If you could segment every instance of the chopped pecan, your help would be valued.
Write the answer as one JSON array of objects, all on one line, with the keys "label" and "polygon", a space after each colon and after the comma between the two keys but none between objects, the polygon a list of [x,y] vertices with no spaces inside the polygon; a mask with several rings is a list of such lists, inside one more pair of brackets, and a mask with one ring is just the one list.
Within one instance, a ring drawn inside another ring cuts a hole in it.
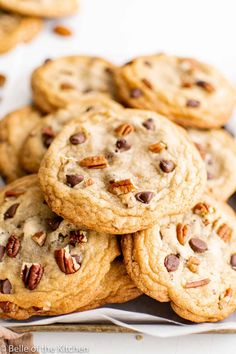
[{"label": "chopped pecan", "polygon": [[0,261],[1,263],[5,254],[5,247],[1,245],[0,246]]},{"label": "chopped pecan", "polygon": [[7,301],[3,301],[5,302],[0,302],[0,308],[3,313],[7,313],[14,312],[17,310],[17,305],[14,304],[14,303]]},{"label": "chopped pecan", "polygon": [[203,80],[198,80],[197,82],[196,80],[196,85],[201,88],[208,92],[209,93],[211,93],[215,91],[215,90],[214,86],[210,83]]},{"label": "chopped pecan", "polygon": [[116,133],[118,137],[122,137],[130,134],[134,131],[134,127],[131,124],[125,123],[120,125],[115,129],[115,133]]},{"label": "chopped pecan", "polygon": [[47,235],[46,232],[42,231],[40,231],[36,233],[31,237],[33,241],[41,247],[45,244],[46,239]]},{"label": "chopped pecan", "polygon": [[85,167],[89,169],[103,169],[107,167],[108,167],[108,162],[106,158],[102,155],[98,156],[93,156],[85,158],[84,159],[79,162],[81,163],[79,163],[81,167]]},{"label": "chopped pecan", "polygon": [[70,231],[70,235],[69,240],[70,245],[74,246],[75,247],[77,243],[87,243],[87,232],[82,230],[73,230],[75,231]]},{"label": "chopped pecan", "polygon": [[3,87],[5,84],[7,79],[5,75],[1,74],[0,75],[0,87]]},{"label": "chopped pecan", "polygon": [[202,217],[204,217],[209,214],[213,212],[213,208],[211,207],[206,203],[199,203],[195,205],[193,209],[193,213]]},{"label": "chopped pecan", "polygon": [[115,195],[120,195],[129,193],[134,190],[135,190],[135,188],[131,180],[129,179],[124,179],[126,180],[114,181],[110,181],[110,185],[108,189],[110,193],[114,194]]},{"label": "chopped pecan", "polygon": [[225,242],[226,242],[230,241],[232,234],[233,230],[228,225],[224,223],[225,224],[223,224],[218,228],[217,233],[220,238]]},{"label": "chopped pecan", "polygon": [[183,71],[188,73],[189,74],[193,74],[194,70],[195,72],[196,70],[199,66],[198,62],[195,60],[191,58],[182,58],[179,60],[180,66],[180,67]]},{"label": "chopped pecan", "polygon": [[188,224],[184,224],[178,223],[180,224],[177,224],[176,230],[177,234],[177,238],[180,244],[183,245],[185,244],[187,236],[188,236],[189,230],[189,226]]},{"label": "chopped pecan", "polygon": [[23,189],[17,188],[19,189],[15,188],[17,189],[12,189],[5,192],[5,197],[7,198],[16,197],[16,198],[24,194],[25,192],[25,190]]},{"label": "chopped pecan", "polygon": [[60,25],[56,25],[58,26],[55,26],[53,30],[54,32],[55,33],[61,36],[71,36],[72,34],[71,28],[70,30],[68,27],[67,27]]},{"label": "chopped pecan", "polygon": [[76,272],[80,269],[81,265],[76,257],[77,256],[72,256],[70,253],[69,246],[66,247],[58,250],[55,250],[54,255],[58,266],[63,273],[68,274],[72,274]]},{"label": "chopped pecan", "polygon": [[12,234],[8,240],[6,247],[6,252],[9,257],[14,258],[16,257],[19,251],[21,243],[18,237]]},{"label": "chopped pecan", "polygon": [[153,88],[153,87],[150,81],[145,78],[143,78],[142,81],[144,85],[148,88],[152,90]]},{"label": "chopped pecan", "polygon": [[200,265],[200,260],[197,258],[193,256],[192,256],[188,259],[187,264],[187,266],[191,272],[196,273],[197,273],[199,265]]},{"label": "chopped pecan", "polygon": [[167,149],[167,144],[165,144],[165,143],[161,141],[161,142],[156,143],[149,145],[148,149],[150,149],[148,150],[154,153],[159,153],[165,149]]},{"label": "chopped pecan", "polygon": [[232,297],[233,293],[232,289],[230,288],[228,288],[224,293],[224,294],[219,297],[219,309],[222,310],[230,301]]},{"label": "chopped pecan", "polygon": [[91,178],[89,178],[85,180],[84,185],[86,187],[88,187],[94,184],[94,180]]},{"label": "chopped pecan", "polygon": [[26,288],[27,288],[30,290],[34,290],[38,285],[41,280],[42,277],[44,272],[44,269],[40,264],[36,263],[24,263],[22,267],[21,276]]},{"label": "chopped pecan", "polygon": [[199,287],[204,286],[210,283],[210,279],[208,278],[204,279],[202,279],[197,281],[189,282],[186,283],[184,287],[187,289],[191,288],[195,288]]}]

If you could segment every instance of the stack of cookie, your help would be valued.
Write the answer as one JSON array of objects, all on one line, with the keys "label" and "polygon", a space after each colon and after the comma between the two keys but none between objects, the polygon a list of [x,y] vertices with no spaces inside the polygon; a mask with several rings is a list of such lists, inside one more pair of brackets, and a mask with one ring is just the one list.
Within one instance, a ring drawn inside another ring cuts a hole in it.
[{"label": "stack of cookie", "polygon": [[129,301],[143,293],[161,302],[169,302],[176,313],[186,319],[196,322],[221,320],[236,310],[236,220],[234,211],[224,202],[236,191],[236,144],[232,136],[221,127],[229,119],[235,104],[235,90],[214,68],[192,59],[160,55],[138,58],[119,68],[103,59],[81,56],[48,60],[32,74],[33,105],[7,115],[0,123],[0,170],[8,185],[0,192],[0,317],[21,319],[36,315],[55,315],[91,309],[104,304]]},{"label": "stack of cookie", "polygon": [[42,18],[55,18],[68,16],[74,14],[78,8],[78,0],[26,0],[0,0],[0,54],[7,52],[12,49],[20,43],[30,42],[41,30],[43,26],[43,22]]}]

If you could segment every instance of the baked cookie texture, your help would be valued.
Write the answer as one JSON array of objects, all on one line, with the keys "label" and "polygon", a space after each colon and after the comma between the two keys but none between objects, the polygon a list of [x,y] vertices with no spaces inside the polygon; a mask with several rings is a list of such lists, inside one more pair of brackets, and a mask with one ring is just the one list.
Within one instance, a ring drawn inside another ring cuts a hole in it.
[{"label": "baked cookie texture", "polygon": [[0,317],[4,318],[25,319],[34,315],[53,315],[64,314],[76,311],[92,302],[101,291],[100,285],[105,276],[109,272],[112,261],[120,254],[117,239],[113,236],[78,228],[54,214],[47,206],[39,187],[37,176],[28,176],[14,182],[2,190],[0,194],[0,231],[1,235],[0,248]]},{"label": "baked cookie texture", "polygon": [[20,163],[20,159],[21,149],[25,139],[33,127],[40,121],[41,117],[41,113],[31,106],[26,106],[11,113],[4,117],[0,122],[0,174],[4,179],[8,183],[26,174]]},{"label": "baked cookie texture", "polygon": [[188,133],[198,149],[206,165],[208,181],[207,182],[208,191],[213,194],[218,199],[223,200],[227,200],[236,190],[236,142],[233,136],[225,130],[221,129],[203,130],[189,129]]},{"label": "baked cookie texture", "polygon": [[121,98],[128,106],[136,108],[153,110],[166,116],[177,123],[186,127],[203,128],[217,128],[223,126],[231,116],[236,100],[235,88],[215,69],[209,65],[203,63],[191,58],[176,57],[163,54],[146,56],[138,57],[125,65],[116,71],[116,80],[119,94]]},{"label": "baked cookie texture", "polygon": [[42,21],[43,20],[31,17],[26,17],[11,13],[6,12],[0,9],[0,54],[2,54],[9,51],[18,45],[18,44],[31,41],[40,31],[42,28]]},{"label": "baked cookie texture", "polygon": [[83,225],[91,229],[117,234],[123,234],[137,231],[152,226],[156,221],[161,216],[185,211],[197,201],[206,185],[206,172],[204,164],[199,153],[190,140],[186,132],[165,118],[153,112],[123,109],[121,113],[112,111],[86,114],[70,122],[55,139],[44,157],[39,172],[40,183],[46,199],[50,207],[58,214],[78,225]]},{"label": "baked cookie texture", "polygon": [[129,235],[122,238],[122,248],[127,271],[138,288],[148,295],[159,301],[170,301],[173,308],[181,317],[196,322],[214,322],[224,319],[236,309],[236,223],[234,211],[226,204],[205,195],[190,211],[185,214],[161,218],[156,225],[152,228]]},{"label": "baked cookie texture", "polygon": [[82,96],[74,103],[69,105],[65,108],[52,113],[39,121],[30,132],[23,145],[21,152],[21,163],[25,170],[30,173],[37,173],[39,169],[41,161],[47,150],[56,136],[69,121],[80,116],[82,114],[87,112],[102,111],[109,109],[116,111],[120,111],[123,107],[103,94],[87,94]]},{"label": "baked cookie texture", "polygon": [[34,101],[40,109],[46,112],[50,112],[64,107],[70,103],[76,102],[80,98],[82,94],[91,93],[100,93],[107,94],[110,98],[115,98],[115,85],[113,77],[116,67],[109,62],[101,58],[84,56],[69,56],[47,61],[33,72],[31,83],[32,83],[33,97]]},{"label": "baked cookie texture", "polygon": [[7,10],[20,14],[29,16],[48,17],[61,17],[71,15],[75,13],[78,8],[78,0],[0,0],[0,7]]}]

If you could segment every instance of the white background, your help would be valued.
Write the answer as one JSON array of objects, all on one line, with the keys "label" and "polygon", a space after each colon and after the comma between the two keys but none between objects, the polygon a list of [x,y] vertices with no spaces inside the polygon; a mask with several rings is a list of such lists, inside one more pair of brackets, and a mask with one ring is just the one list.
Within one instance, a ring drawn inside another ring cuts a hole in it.
[{"label": "white background", "polygon": [[[29,78],[31,71],[45,59],[67,54],[88,54],[104,56],[118,64],[128,60],[133,56],[146,53],[165,52],[182,55],[194,56],[215,65],[230,79],[236,84],[235,12],[236,8],[236,0],[88,0],[80,0],[81,6],[79,14],[73,18],[47,22],[45,29],[30,45],[20,46],[9,54],[0,57],[0,73],[5,73],[8,78],[7,84],[0,93],[0,116],[30,101],[30,89]],[[218,354],[224,351],[230,354],[235,352],[236,335],[200,335],[169,339],[158,339],[145,336],[143,340],[137,342],[135,335],[113,334],[35,334],[35,345],[74,345],[89,348],[91,354],[142,353],[175,353],[188,354],[201,352]],[[70,38],[63,38],[53,34],[52,29],[55,23],[66,24],[74,30],[74,36]]]}]

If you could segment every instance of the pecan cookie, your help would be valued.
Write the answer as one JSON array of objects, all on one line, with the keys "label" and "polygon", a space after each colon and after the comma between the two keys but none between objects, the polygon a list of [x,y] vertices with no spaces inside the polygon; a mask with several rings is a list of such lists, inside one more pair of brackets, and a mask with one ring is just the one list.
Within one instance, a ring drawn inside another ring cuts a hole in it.
[{"label": "pecan cookie", "polygon": [[235,140],[227,131],[222,129],[210,130],[201,130],[189,129],[188,132],[199,151],[206,165],[208,181],[207,184],[208,189],[217,199],[226,200],[236,191],[236,144]]},{"label": "pecan cookie", "polygon": [[190,211],[185,214],[167,217],[159,220],[158,224],[151,228],[122,238],[122,248],[128,273],[137,286],[145,293],[159,301],[170,301],[174,310],[182,317],[197,322],[208,321],[212,322],[221,320],[233,312],[236,308],[236,221],[234,211],[226,204],[206,196],[199,201]]},{"label": "pecan cookie", "polygon": [[83,95],[78,99],[76,103],[68,105],[65,109],[62,109],[52,113],[41,120],[34,127],[26,139],[21,152],[21,164],[27,172],[34,173],[38,172],[41,161],[48,148],[51,144],[57,134],[60,132],[64,125],[74,118],[79,117],[82,113],[111,109],[117,111],[121,111],[122,106],[102,94],[86,94],[88,95]]},{"label": "pecan cookie", "polygon": [[191,58],[182,58],[162,54],[158,55],[148,56],[137,58],[128,63],[118,70],[116,75],[119,95],[130,107],[153,110],[165,115],[182,126],[201,128],[216,128],[225,124],[229,118],[233,110],[236,100],[236,94],[232,85],[215,69],[208,65]]},{"label": "pecan cookie", "polygon": [[12,49],[20,43],[27,42],[34,38],[42,28],[42,20],[34,18],[26,17],[15,14],[10,13],[0,10],[0,54],[7,52]]},{"label": "pecan cookie", "polygon": [[112,262],[120,253],[118,243],[114,236],[101,234],[76,227],[53,213],[48,207],[40,190],[36,176],[28,176],[14,182],[2,190],[0,196],[0,317],[20,319],[27,318],[33,315],[50,315],[65,314],[79,309],[92,302],[100,290],[100,283],[108,272]]},{"label": "pecan cookie", "polygon": [[7,10],[24,15],[30,16],[49,17],[57,17],[68,16],[73,14],[77,11],[78,7],[78,0],[0,0],[0,7]]},{"label": "pecan cookie", "polygon": [[123,234],[140,230],[152,226],[158,217],[168,214],[186,210],[198,199],[206,183],[206,173],[204,164],[198,152],[183,129],[175,125],[167,119],[153,112],[123,109],[121,113],[112,111],[87,114],[76,119],[64,127],[62,131],[51,145],[42,162],[39,173],[41,185],[45,194],[46,199],[53,210],[78,225],[84,225],[91,229],[117,234]]},{"label": "pecan cookie", "polygon": [[35,70],[32,76],[32,81],[33,97],[36,104],[45,112],[50,112],[64,107],[70,103],[75,102],[80,98],[82,94],[91,93],[104,93],[113,98],[115,94],[115,87],[113,77],[115,66],[102,58],[83,56],[71,56],[69,57],[64,57],[53,60],[48,60],[40,67]]},{"label": "pecan cookie", "polygon": [[0,174],[8,183],[26,174],[20,163],[20,159],[21,149],[25,139],[34,126],[40,121],[41,115],[39,111],[30,106],[28,106],[17,110],[9,114],[0,121]]}]

